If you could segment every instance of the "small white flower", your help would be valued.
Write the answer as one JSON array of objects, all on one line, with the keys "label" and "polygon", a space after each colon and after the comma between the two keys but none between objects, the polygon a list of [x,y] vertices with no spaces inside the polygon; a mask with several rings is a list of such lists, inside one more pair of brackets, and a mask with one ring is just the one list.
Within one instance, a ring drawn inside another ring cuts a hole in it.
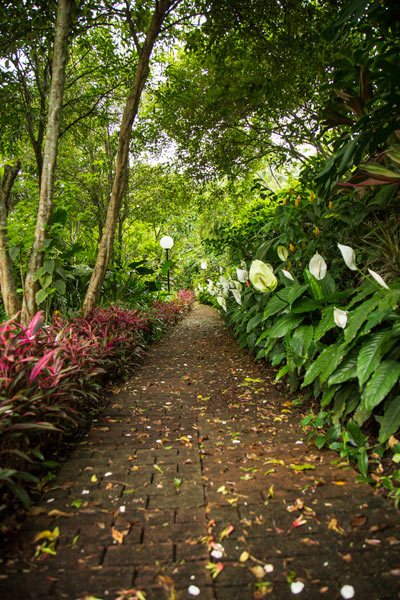
[{"label": "small white flower", "polygon": [[309,265],[309,270],[312,275],[318,280],[322,280],[326,276],[327,270],[327,265],[325,261],[321,255],[317,253],[310,259]]},{"label": "small white flower", "polygon": [[349,585],[345,585],[341,588],[340,592],[341,596],[346,600],[349,600],[353,598],[355,594],[355,590],[354,590],[353,586]]},{"label": "small white flower", "polygon": [[108,477],[112,475],[112,472],[106,472],[104,475],[104,477]]},{"label": "small white flower", "polygon": [[206,261],[202,261],[201,264],[201,269],[205,270],[206,268],[207,270],[208,263]]},{"label": "small white flower", "polygon": [[126,506],[125,505],[121,505],[119,508],[119,512],[121,513],[125,513],[126,509]]},{"label": "small white flower", "polygon": [[86,490],[82,490],[82,495],[86,495],[90,493],[90,491],[85,489]]},{"label": "small white flower", "polygon": [[386,289],[389,289],[388,285],[386,283],[380,275],[372,270],[368,268],[368,271],[373,278],[374,278],[377,283]]},{"label": "small white flower", "polygon": [[357,270],[357,269],[355,261],[355,254],[354,250],[350,247],[345,245],[342,245],[338,243],[338,247],[348,268],[351,270]]},{"label": "small white flower", "polygon": [[287,260],[289,254],[287,248],[283,246],[278,246],[277,249],[277,253],[280,260],[285,261]]},{"label": "small white flower", "polygon": [[294,278],[290,272],[284,269],[281,270],[284,276],[290,280],[294,281]]},{"label": "small white flower", "polygon": [[240,304],[242,303],[241,296],[241,292],[236,289],[232,289],[231,291],[237,303]]},{"label": "small white flower", "polygon": [[190,585],[188,589],[188,593],[193,596],[199,596],[200,594],[200,590],[197,586],[193,585]]},{"label": "small white flower", "polygon": [[296,581],[291,583],[291,592],[294,594],[300,594],[303,590],[305,586],[303,585],[305,584],[300,581]]},{"label": "small white flower", "polygon": [[264,570],[266,573],[270,573],[274,571],[274,566],[271,564],[265,564],[264,566]]},{"label": "small white flower", "polygon": [[346,327],[347,323],[347,317],[348,311],[344,311],[335,307],[334,308],[334,320],[337,326],[344,329]]},{"label": "small white flower", "polygon": [[221,550],[215,549],[211,551],[211,556],[216,559],[218,559],[222,558],[224,554],[223,553]]},{"label": "small white flower", "polygon": [[237,279],[242,283],[246,283],[246,282],[248,279],[248,273],[246,269],[241,269],[237,268],[236,271],[237,275]]}]

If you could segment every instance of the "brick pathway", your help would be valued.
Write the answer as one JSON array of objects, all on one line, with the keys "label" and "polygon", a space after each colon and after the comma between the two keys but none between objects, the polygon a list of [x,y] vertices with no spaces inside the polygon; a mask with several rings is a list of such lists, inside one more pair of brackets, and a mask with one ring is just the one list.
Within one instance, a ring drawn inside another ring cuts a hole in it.
[{"label": "brick pathway", "polygon": [[[392,600],[399,597],[400,527],[397,513],[366,484],[357,484],[355,471],[331,463],[339,457],[332,452],[305,446],[299,421],[302,412],[291,407],[287,397],[278,393],[269,376],[238,349],[215,310],[198,306],[150,352],[144,364],[127,384],[116,390],[107,409],[61,470],[52,488],[44,494],[34,516],[29,517],[0,568],[0,596],[3,600],[82,599],[87,597],[155,600],[195,598],[223,600],[244,600],[265,597],[278,600],[295,597],[289,581],[305,585],[298,597],[308,600],[341,598],[340,591],[345,584],[353,586],[356,600]],[[33,541],[37,533],[58,527],[55,556],[42,551],[34,558],[35,551],[45,540]],[[223,570],[213,579],[210,563],[223,565]]]}]

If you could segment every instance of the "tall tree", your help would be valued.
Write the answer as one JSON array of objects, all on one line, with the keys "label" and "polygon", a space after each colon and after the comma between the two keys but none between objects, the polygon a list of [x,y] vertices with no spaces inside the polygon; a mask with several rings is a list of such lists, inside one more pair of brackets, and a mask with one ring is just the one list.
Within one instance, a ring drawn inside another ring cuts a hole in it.
[{"label": "tall tree", "polygon": [[145,36],[144,42],[140,45],[139,34],[127,6],[126,19],[129,26],[130,32],[138,53],[138,61],[134,79],[124,109],[119,133],[117,158],[113,186],[96,262],[83,305],[83,311],[86,313],[92,310],[98,302],[111,255],[120,208],[126,190],[129,149],[132,132],[132,127],[137,114],[142,93],[149,74],[149,67],[150,57],[155,43],[160,33],[163,24],[169,13],[180,4],[181,0],[156,0],[150,23]]},{"label": "tall tree", "polygon": [[68,51],[67,45],[74,5],[74,0],[59,0],[57,15],[53,60],[52,65],[52,75],[43,162],[41,177],[40,195],[34,241],[29,261],[27,274],[25,279],[21,321],[25,323],[32,319],[37,309],[36,296],[38,285],[35,279],[35,274],[43,263],[46,232],[50,222],[53,210],[53,202],[54,180],[61,123],[61,116],[64,91],[65,73]]}]

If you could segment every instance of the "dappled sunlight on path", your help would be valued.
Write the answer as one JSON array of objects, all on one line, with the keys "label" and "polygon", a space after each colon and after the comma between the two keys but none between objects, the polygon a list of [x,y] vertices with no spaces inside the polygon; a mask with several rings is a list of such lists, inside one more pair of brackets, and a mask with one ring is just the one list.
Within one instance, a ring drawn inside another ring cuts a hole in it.
[{"label": "dappled sunlight on path", "polygon": [[0,598],[22,600],[97,598],[141,599],[198,598],[222,600],[242,600],[265,597],[285,600],[298,592],[301,598],[347,598],[391,600],[398,597],[400,557],[400,523],[396,512],[366,484],[357,484],[355,471],[333,463],[338,457],[333,452],[306,446],[300,425],[301,413],[272,383],[274,374],[258,367],[237,347],[216,310],[199,305],[149,353],[145,363],[127,383],[116,389],[109,405],[59,473],[52,489],[48,490],[23,527],[1,568]]}]

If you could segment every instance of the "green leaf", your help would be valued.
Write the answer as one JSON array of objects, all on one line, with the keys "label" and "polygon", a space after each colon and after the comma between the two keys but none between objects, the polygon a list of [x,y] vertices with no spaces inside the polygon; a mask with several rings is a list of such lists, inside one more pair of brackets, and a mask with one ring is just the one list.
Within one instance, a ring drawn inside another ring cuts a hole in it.
[{"label": "green leaf", "polygon": [[258,313],[254,316],[248,321],[246,329],[247,333],[249,333],[254,330],[261,321],[263,317],[263,313]]},{"label": "green leaf", "polygon": [[291,308],[292,312],[296,313],[309,313],[313,311],[321,308],[321,301],[316,300],[312,298],[301,298],[295,301]]},{"label": "green leaf", "polygon": [[271,316],[279,312],[280,310],[288,305],[287,303],[279,298],[275,295],[273,295],[266,306],[264,312],[263,316],[263,320],[267,319]]},{"label": "green leaf", "polygon": [[277,382],[288,373],[290,368],[288,364],[286,364],[280,369],[275,378],[275,382]]},{"label": "green leaf", "polygon": [[368,471],[368,457],[366,448],[360,448],[358,455],[357,461],[358,467],[361,473],[364,477],[367,477]]},{"label": "green leaf", "polygon": [[386,360],[379,365],[366,387],[362,395],[362,403],[366,410],[373,410],[386,396],[397,382],[400,375],[400,363],[390,360]]},{"label": "green leaf", "polygon": [[378,438],[380,443],[385,443],[391,436],[395,434],[400,427],[400,396],[396,396],[395,398],[388,399],[385,403],[383,416],[375,416],[375,420],[380,423],[379,436]]},{"label": "green leaf", "polygon": [[48,290],[44,289],[40,289],[36,294],[36,303],[39,305],[46,300],[47,297],[49,293]]},{"label": "green leaf", "polygon": [[275,322],[270,332],[270,337],[273,338],[281,337],[285,336],[288,331],[290,331],[296,327],[303,321],[304,317],[299,315],[291,314],[287,314]]},{"label": "green leaf", "polygon": [[65,295],[66,291],[66,285],[65,281],[61,280],[58,279],[53,282],[53,285],[57,292],[61,294],[61,295]]},{"label": "green leaf", "polygon": [[362,304],[355,309],[353,311],[349,312],[347,325],[344,331],[344,337],[346,342],[352,341],[362,325],[367,319],[369,314],[375,309],[379,302],[378,298],[374,297],[362,303]]},{"label": "green leaf", "polygon": [[45,276],[40,278],[40,283],[43,289],[46,289],[51,285],[52,281],[52,277],[51,275],[47,275]]},{"label": "green leaf", "polygon": [[302,325],[296,329],[291,337],[290,346],[296,354],[305,356],[306,355],[312,341],[314,329],[312,325]]},{"label": "green leaf", "polygon": [[350,435],[349,441],[354,445],[361,448],[366,444],[367,438],[361,431],[354,421],[350,420],[346,423],[346,428]]},{"label": "green leaf", "polygon": [[48,259],[44,261],[44,265],[43,265],[46,272],[51,275],[53,274],[55,266],[55,261],[52,259]]},{"label": "green leaf", "polygon": [[287,288],[287,298],[290,305],[292,305],[307,289],[308,291],[308,285],[302,285],[300,286],[292,286]]},{"label": "green leaf", "polygon": [[358,348],[353,348],[347,356],[343,360],[343,361],[330,377],[328,381],[328,386],[342,383],[350,379],[357,377],[357,370]]},{"label": "green leaf", "polygon": [[316,377],[320,375],[321,383],[329,377],[338,364],[341,356],[341,353],[343,349],[341,345],[337,345],[335,344],[324,349],[315,361],[311,364],[306,373],[301,387],[305,387],[314,381]]},{"label": "green leaf", "polygon": [[20,248],[17,246],[12,246],[14,247],[9,247],[8,250],[9,255],[12,262],[19,256],[20,252]]},{"label": "green leaf", "polygon": [[323,310],[323,315],[321,320],[315,328],[314,336],[314,340],[319,341],[325,334],[325,333],[336,326],[333,315],[333,307],[328,307],[324,312]]},{"label": "green leaf", "polygon": [[360,350],[357,362],[357,371],[360,388],[365,383],[371,374],[377,367],[381,360],[382,356],[381,350],[384,342],[390,336],[390,332],[384,331],[379,331],[367,337]]}]

